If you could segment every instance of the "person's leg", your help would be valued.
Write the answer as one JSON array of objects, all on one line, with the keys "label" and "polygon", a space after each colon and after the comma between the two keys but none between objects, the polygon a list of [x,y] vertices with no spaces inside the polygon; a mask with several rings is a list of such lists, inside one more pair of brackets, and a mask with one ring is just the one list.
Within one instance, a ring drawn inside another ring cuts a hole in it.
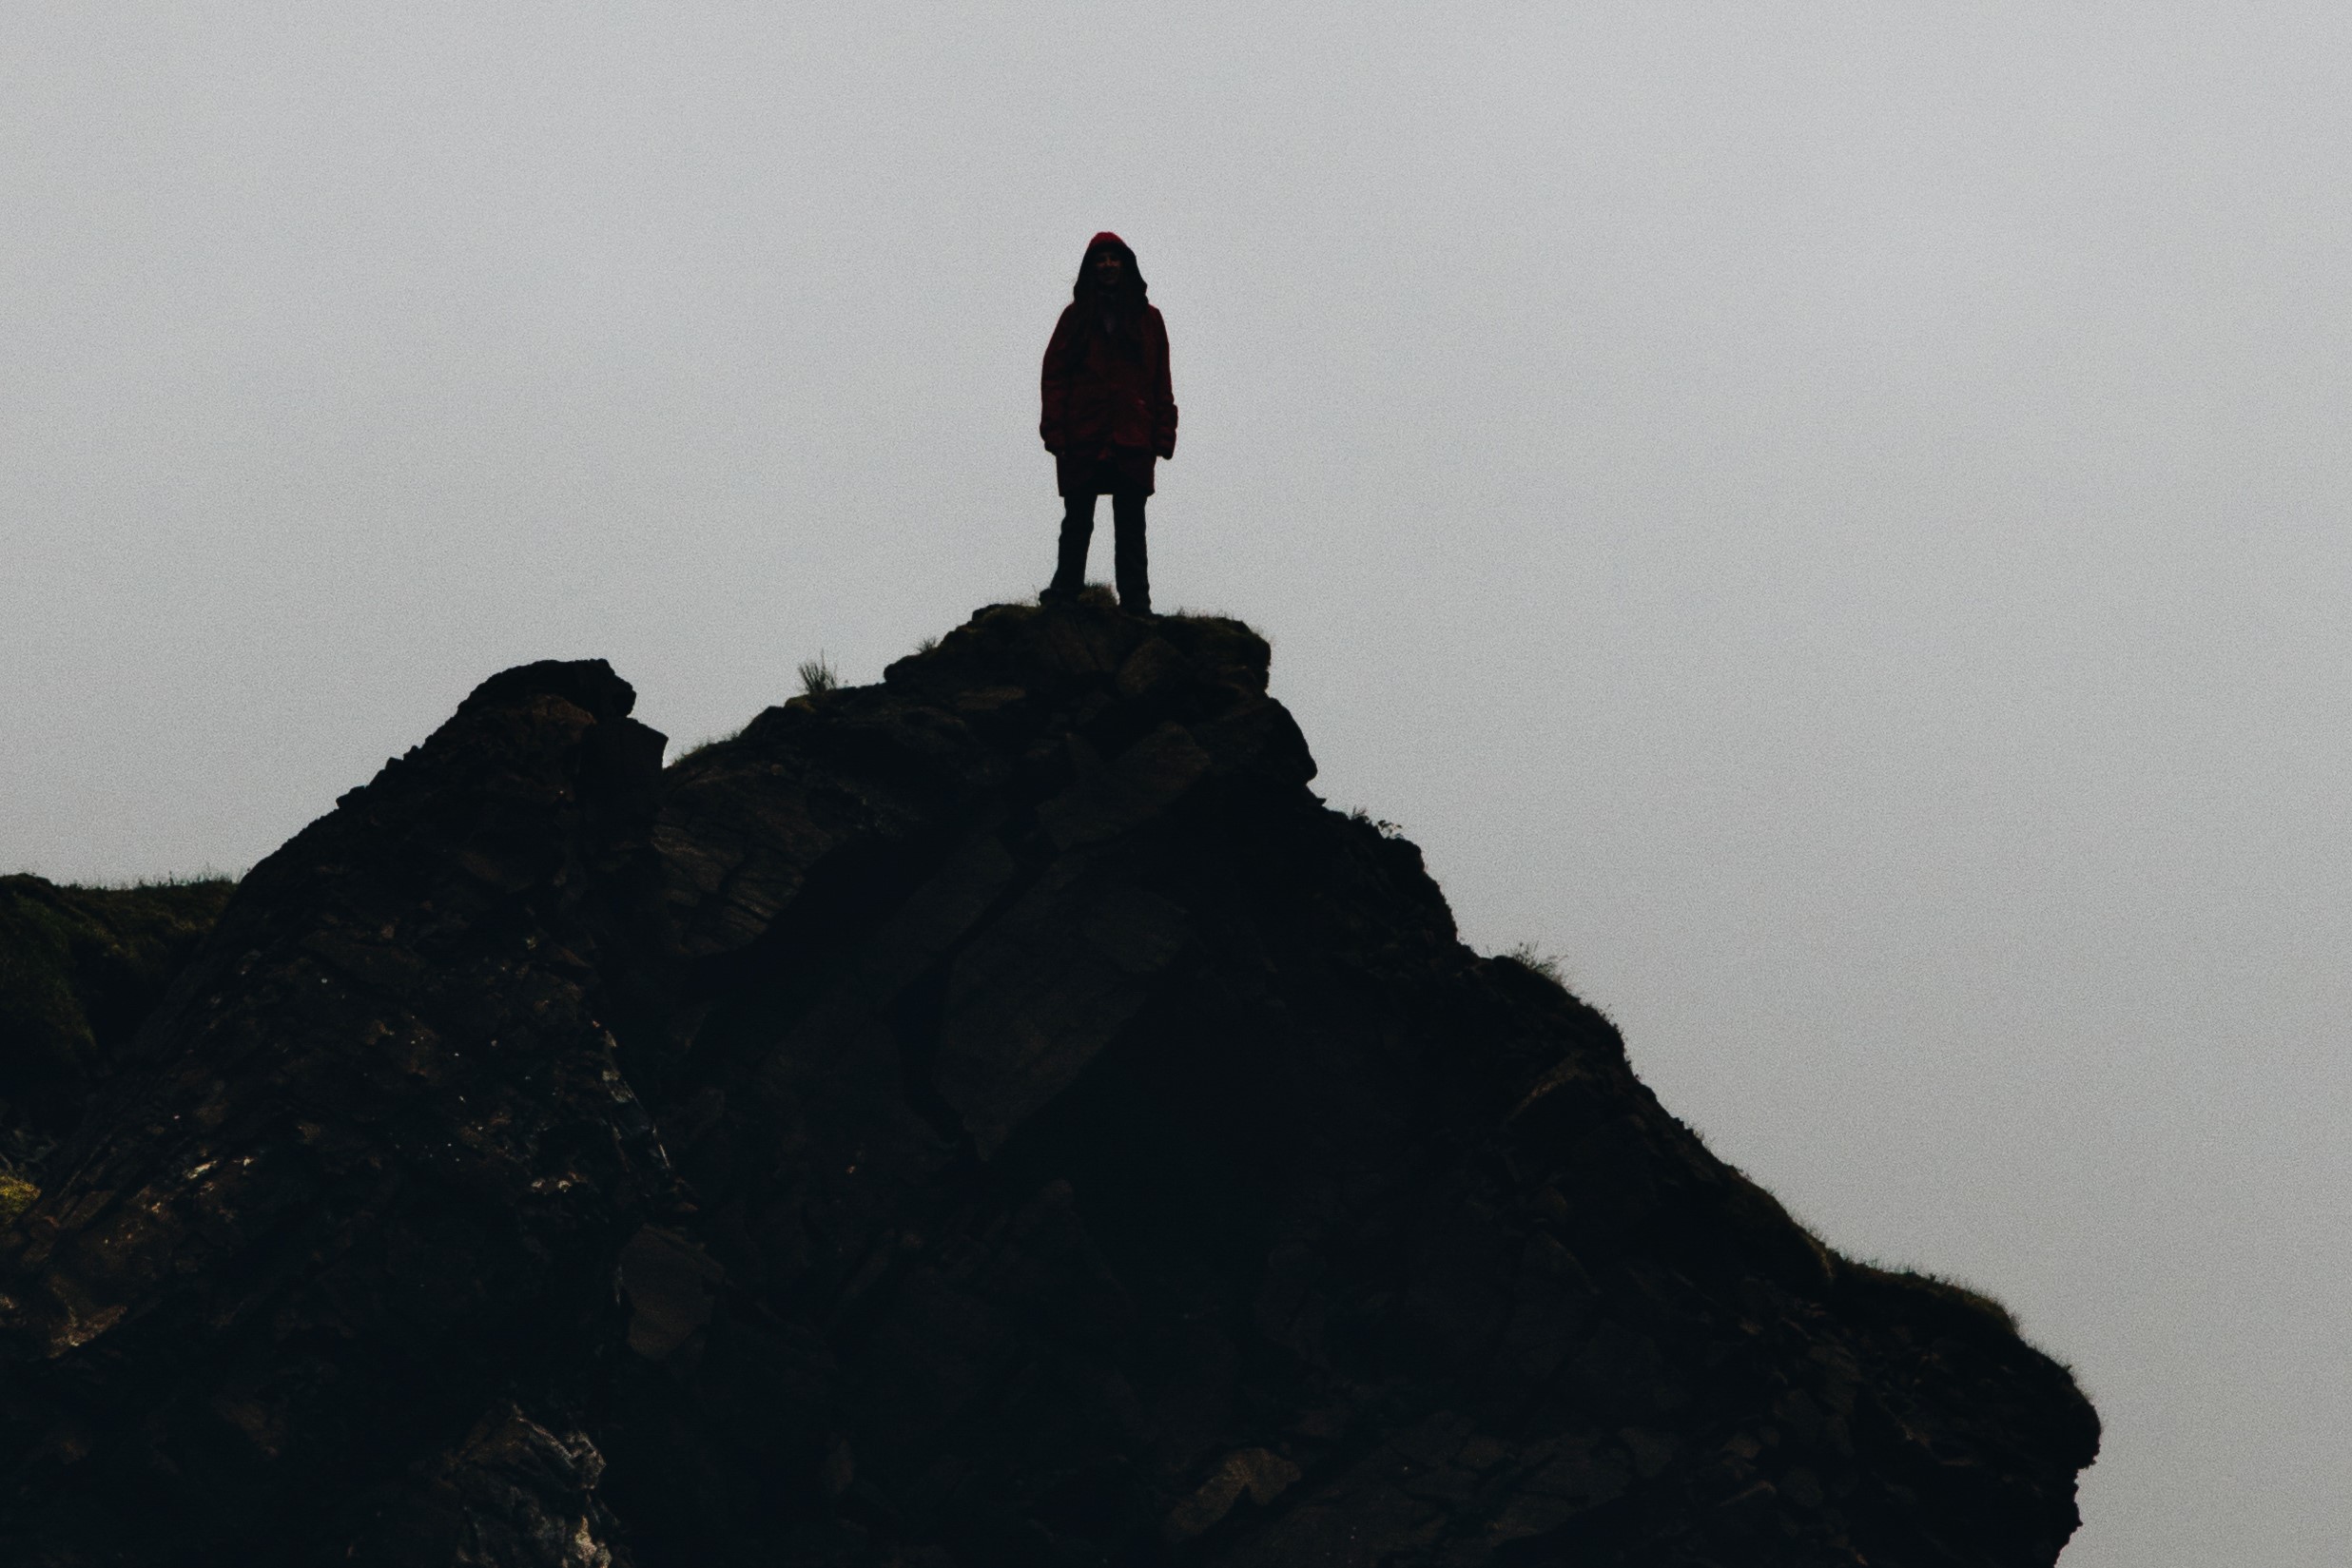
[{"label": "person's leg", "polygon": [[1113,493],[1117,582],[1121,609],[1137,614],[1151,614],[1145,525],[1146,491],[1135,490]]},{"label": "person's leg", "polygon": [[1041,598],[1072,598],[1082,589],[1096,507],[1095,493],[1074,493],[1065,497],[1065,512],[1059,539],[1058,566],[1051,583]]}]

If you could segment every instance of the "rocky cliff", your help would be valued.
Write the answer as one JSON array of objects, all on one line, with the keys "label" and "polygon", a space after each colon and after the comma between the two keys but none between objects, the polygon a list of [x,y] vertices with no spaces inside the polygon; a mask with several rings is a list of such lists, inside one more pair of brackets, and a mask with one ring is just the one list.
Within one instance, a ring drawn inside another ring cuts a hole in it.
[{"label": "rocky cliff", "polygon": [[1412,845],[1322,805],[1300,731],[1266,691],[1267,645],[1233,621],[1136,618],[1084,605],[991,608],[872,687],[800,697],[667,769],[623,683],[601,664],[527,666],[487,681],[443,727],[254,870],[41,1171],[41,1196],[0,1243],[0,1560],[29,1564],[766,1565],[2049,1564],[2066,1540],[2098,1425],[2071,1381],[1980,1297],[1839,1260],[1657,1105],[1606,1020],[1532,969],[1468,952]]}]

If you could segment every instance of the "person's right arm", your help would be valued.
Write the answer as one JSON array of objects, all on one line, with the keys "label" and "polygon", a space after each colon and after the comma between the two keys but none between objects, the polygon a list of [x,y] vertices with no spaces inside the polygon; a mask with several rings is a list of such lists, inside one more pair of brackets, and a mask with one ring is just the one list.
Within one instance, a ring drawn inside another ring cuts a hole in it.
[{"label": "person's right arm", "polygon": [[1059,454],[1066,443],[1066,420],[1072,374],[1070,363],[1075,306],[1065,308],[1052,335],[1044,355],[1041,376],[1041,408],[1040,434],[1048,452]]}]

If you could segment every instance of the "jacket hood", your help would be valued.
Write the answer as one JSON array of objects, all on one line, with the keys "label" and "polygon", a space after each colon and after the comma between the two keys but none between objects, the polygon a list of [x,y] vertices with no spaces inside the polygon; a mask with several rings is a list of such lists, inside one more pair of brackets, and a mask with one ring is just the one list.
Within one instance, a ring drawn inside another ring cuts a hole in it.
[{"label": "jacket hood", "polygon": [[1131,287],[1130,299],[1138,304],[1148,292],[1148,286],[1139,270],[1133,249],[1114,231],[1100,231],[1088,242],[1073,291],[1073,300],[1084,300],[1091,291],[1091,267],[1097,253],[1105,248],[1115,249],[1122,258]]}]

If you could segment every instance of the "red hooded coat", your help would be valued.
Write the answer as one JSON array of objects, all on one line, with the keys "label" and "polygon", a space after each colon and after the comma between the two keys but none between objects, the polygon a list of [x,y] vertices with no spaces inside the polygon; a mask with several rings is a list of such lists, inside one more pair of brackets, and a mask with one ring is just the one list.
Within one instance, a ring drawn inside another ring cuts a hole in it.
[{"label": "red hooded coat", "polygon": [[[1058,479],[1063,495],[1108,489],[1100,470],[1107,465],[1120,486],[1151,492],[1155,458],[1173,456],[1178,415],[1172,394],[1166,329],[1159,311],[1139,300],[1131,336],[1104,331],[1096,309],[1076,300],[1061,313],[1042,362],[1040,436],[1058,461]],[[1116,234],[1105,232],[1090,241],[1081,268],[1081,288],[1097,251],[1109,245],[1121,252],[1139,296],[1143,286],[1131,251]]]}]

